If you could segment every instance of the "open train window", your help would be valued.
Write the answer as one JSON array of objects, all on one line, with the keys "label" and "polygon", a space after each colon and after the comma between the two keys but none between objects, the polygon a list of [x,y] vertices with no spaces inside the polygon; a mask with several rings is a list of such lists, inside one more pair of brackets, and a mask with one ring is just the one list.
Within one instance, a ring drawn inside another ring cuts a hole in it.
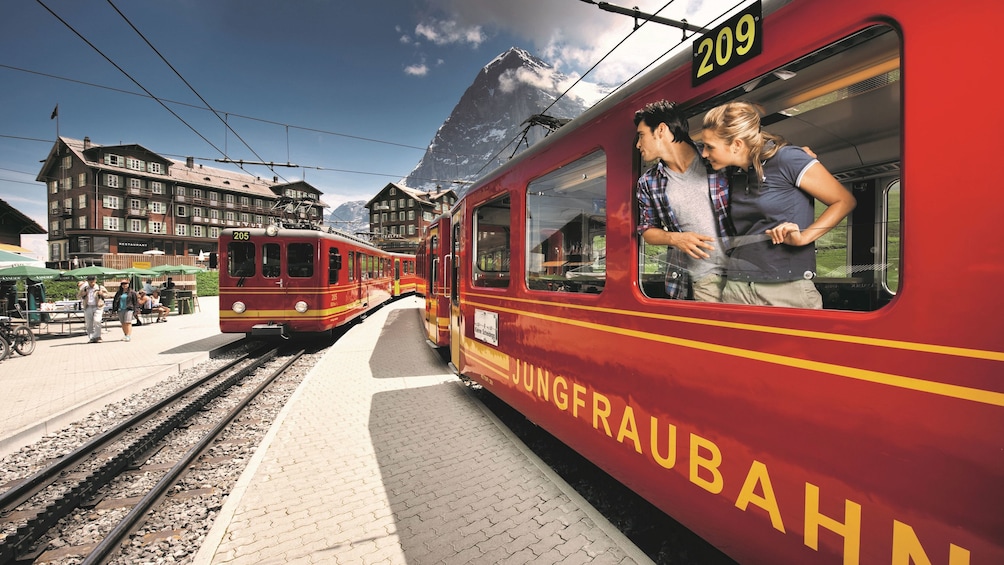
[{"label": "open train window", "polygon": [[473,271],[473,286],[507,288],[510,281],[510,251],[511,207],[509,195],[504,195],[479,206],[474,210]]},{"label": "open train window", "polygon": [[606,248],[606,196],[607,182],[605,154],[600,150],[562,167],[529,183],[527,190],[527,284],[530,289],[567,292],[598,293],[604,289]]},{"label": "open train window", "polygon": [[287,250],[287,272],[290,277],[299,278],[308,278],[314,276],[314,245],[311,243],[289,243]]},{"label": "open train window", "polygon": [[[900,38],[891,26],[872,26],[745,82],[728,91],[686,109],[692,139],[701,141],[704,115],[713,108],[736,99],[750,102],[760,107],[762,130],[781,136],[792,145],[811,148],[818,160],[856,198],[856,209],[839,224],[814,242],[815,268],[802,274],[810,279],[822,297],[823,308],[864,311],[874,310],[889,302],[898,285],[899,244],[899,183],[895,184],[895,197],[887,197],[887,187],[900,176],[902,116],[900,61]],[[665,248],[639,243],[640,285],[650,297],[666,297],[662,282],[666,279]],[[762,233],[741,233],[732,245],[757,245],[755,237],[764,237]],[[815,219],[827,208],[816,200]],[[775,225],[792,218],[777,218]],[[639,174],[648,167],[640,163]]]}]

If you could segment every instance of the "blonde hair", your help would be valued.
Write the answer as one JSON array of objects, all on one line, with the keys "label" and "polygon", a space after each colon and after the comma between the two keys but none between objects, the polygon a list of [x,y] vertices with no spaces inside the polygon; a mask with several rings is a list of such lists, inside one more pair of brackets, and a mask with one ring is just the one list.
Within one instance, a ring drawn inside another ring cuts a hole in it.
[{"label": "blonde hair", "polygon": [[[773,157],[780,148],[787,144],[783,137],[761,130],[760,108],[749,102],[743,101],[733,101],[714,108],[707,112],[703,121],[703,128],[729,144],[737,139],[742,140],[749,149],[749,156],[756,171],[758,180],[764,177],[762,162]],[[767,146],[767,141],[774,141],[773,145]]]}]

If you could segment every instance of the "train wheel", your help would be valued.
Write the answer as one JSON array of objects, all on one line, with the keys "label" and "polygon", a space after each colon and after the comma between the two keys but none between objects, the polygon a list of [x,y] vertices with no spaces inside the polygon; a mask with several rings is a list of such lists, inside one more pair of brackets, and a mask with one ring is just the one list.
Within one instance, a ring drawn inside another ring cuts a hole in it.
[{"label": "train wheel", "polygon": [[30,329],[24,326],[19,326],[11,332],[12,341],[11,345],[18,354],[26,356],[31,354],[35,348],[35,338]]}]

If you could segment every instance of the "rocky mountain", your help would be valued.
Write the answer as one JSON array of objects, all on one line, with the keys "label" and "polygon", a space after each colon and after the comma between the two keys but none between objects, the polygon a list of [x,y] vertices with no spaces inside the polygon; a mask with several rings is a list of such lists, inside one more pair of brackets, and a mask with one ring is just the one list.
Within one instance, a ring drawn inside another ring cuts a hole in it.
[{"label": "rocky mountain", "polygon": [[530,118],[546,111],[545,121],[567,120],[580,114],[588,108],[579,100],[566,96],[551,105],[561,92],[557,86],[566,77],[556,72],[552,66],[522,49],[514,47],[495,58],[481,70],[435,135],[422,159],[403,182],[411,188],[432,189],[438,184],[445,188],[451,180],[475,180],[506,161],[516,152],[542,139],[549,131],[544,125],[531,125],[524,141],[522,136]]},{"label": "rocky mountain", "polygon": [[[587,109],[587,105],[577,99],[566,96],[553,103],[562,90],[556,85],[567,79],[550,65],[522,49],[514,47],[496,57],[481,70],[432,139],[424,156],[401,184],[411,188],[431,190],[439,185],[445,188],[452,186],[459,196],[463,194],[466,185],[450,185],[453,180],[473,181],[505,162],[513,155],[542,139],[552,127],[577,116]],[[326,225],[352,233],[368,231],[368,218],[363,201],[344,203],[326,216]]]},{"label": "rocky mountain", "polygon": [[355,235],[355,234],[369,231],[369,215],[367,209],[365,208],[366,200],[362,200],[343,203],[325,215],[325,226],[329,226],[340,231]]}]

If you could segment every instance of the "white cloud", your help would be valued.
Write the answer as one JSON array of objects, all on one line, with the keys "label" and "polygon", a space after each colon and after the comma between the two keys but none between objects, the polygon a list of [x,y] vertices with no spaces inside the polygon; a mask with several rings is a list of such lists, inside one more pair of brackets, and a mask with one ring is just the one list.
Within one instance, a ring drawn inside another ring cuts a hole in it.
[{"label": "white cloud", "polygon": [[477,48],[486,38],[481,25],[462,25],[454,20],[433,20],[419,23],[415,30],[416,35],[426,38],[437,45],[460,44],[469,44]]},{"label": "white cloud", "polygon": [[404,70],[405,74],[413,76],[424,76],[428,74],[429,69],[427,65],[423,63],[406,66]]},{"label": "white cloud", "polygon": [[540,89],[550,91],[556,90],[555,78],[553,72],[545,70],[539,72],[522,67],[508,70],[499,76],[499,83],[502,91],[508,93],[513,91],[519,83],[528,84]]}]

